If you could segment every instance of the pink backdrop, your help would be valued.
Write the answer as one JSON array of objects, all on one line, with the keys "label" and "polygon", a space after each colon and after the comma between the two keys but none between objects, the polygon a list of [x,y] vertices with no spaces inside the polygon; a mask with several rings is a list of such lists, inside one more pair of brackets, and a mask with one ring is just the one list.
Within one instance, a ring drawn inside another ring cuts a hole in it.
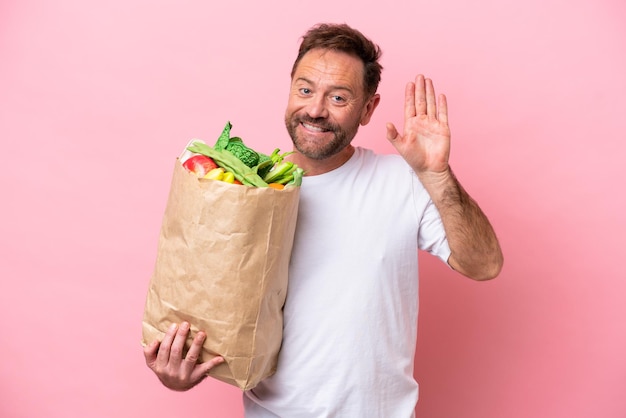
[{"label": "pink backdrop", "polygon": [[383,126],[387,120],[401,124],[403,85],[420,71],[434,78],[436,87],[448,95],[453,136],[452,163],[462,182],[488,213],[500,236],[507,262],[499,280],[480,284],[456,276],[430,257],[422,256],[421,312],[416,374],[421,385],[420,418],[626,417],[626,312],[622,244],[626,230],[624,193],[626,142],[626,7],[621,0],[432,1],[390,2],[319,0],[313,7],[292,1],[230,2],[119,0],[105,2],[6,0],[0,2],[0,191],[0,311],[5,325],[0,344],[0,416],[10,418],[136,417],[140,416],[239,417],[242,413],[239,390],[210,379],[188,393],[173,393],[163,388],[144,364],[139,341],[143,302],[156,251],[156,242],[175,156],[192,136],[213,141],[227,119],[234,123],[234,131],[257,149],[289,148],[282,121],[291,67],[300,34],[313,23],[326,20],[351,23],[375,39],[384,49],[382,103],[356,143],[388,153]]}]

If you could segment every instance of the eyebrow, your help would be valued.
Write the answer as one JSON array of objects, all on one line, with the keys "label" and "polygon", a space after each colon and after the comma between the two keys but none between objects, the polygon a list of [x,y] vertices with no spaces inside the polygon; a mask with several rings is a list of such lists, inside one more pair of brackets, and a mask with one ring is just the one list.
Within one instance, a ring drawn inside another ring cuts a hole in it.
[{"label": "eyebrow", "polygon": [[[331,85],[330,88],[332,90],[341,90],[349,92],[350,94],[354,94],[353,90],[350,88],[346,86],[342,85]],[[296,83],[300,81],[302,81],[308,84],[313,85],[314,83],[310,80],[303,76],[301,76],[295,79]]]}]

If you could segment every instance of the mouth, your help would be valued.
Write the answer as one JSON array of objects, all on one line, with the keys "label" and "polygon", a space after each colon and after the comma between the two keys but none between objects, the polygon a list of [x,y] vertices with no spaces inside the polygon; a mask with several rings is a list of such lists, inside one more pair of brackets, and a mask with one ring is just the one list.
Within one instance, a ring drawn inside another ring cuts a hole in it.
[{"label": "mouth", "polygon": [[313,132],[321,133],[330,131],[333,129],[331,129],[317,125],[312,124],[302,121],[301,122],[301,126],[307,130]]}]

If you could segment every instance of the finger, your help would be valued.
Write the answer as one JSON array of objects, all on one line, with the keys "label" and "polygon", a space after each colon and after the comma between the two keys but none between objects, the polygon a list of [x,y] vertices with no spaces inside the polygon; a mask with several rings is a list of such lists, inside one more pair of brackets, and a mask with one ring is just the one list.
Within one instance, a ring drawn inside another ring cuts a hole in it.
[{"label": "finger", "polygon": [[143,351],[146,363],[148,367],[153,368],[155,363],[157,359],[157,355],[160,344],[160,340],[154,340],[151,344],[147,345],[143,348]]},{"label": "finger", "polygon": [[182,364],[184,371],[190,374],[196,365],[200,357],[202,351],[202,347],[204,342],[206,338],[206,334],[200,330],[194,338]]},{"label": "finger", "polygon": [[447,100],[445,95],[440,93],[438,103],[438,119],[440,123],[447,125],[448,123],[448,113]]},{"label": "finger", "polygon": [[164,337],[160,345],[157,356],[157,363],[164,365],[169,362],[170,352],[171,346],[175,336],[178,327],[176,323],[172,323],[166,332]]},{"label": "finger", "polygon": [[427,101],[424,76],[420,74],[416,77],[415,84],[415,93],[414,91],[415,99],[415,107],[416,115],[423,115],[427,114]]},{"label": "finger", "polygon": [[433,118],[437,118],[437,106],[434,88],[433,84],[431,79],[425,79],[426,105],[426,113],[429,117]]},{"label": "finger", "polygon": [[183,355],[186,341],[188,336],[190,327],[188,322],[182,322],[179,326],[171,346],[169,360],[169,364],[175,367],[179,367],[183,359]]},{"label": "finger", "polygon": [[388,123],[386,124],[387,134],[387,138],[390,142],[394,142],[398,139],[399,134],[394,124],[392,123]]},{"label": "finger", "polygon": [[415,87],[415,82],[408,82],[405,88],[405,120],[409,119],[416,116]]},{"label": "finger", "polygon": [[217,366],[225,361],[223,357],[217,356],[206,362],[199,364],[194,370],[191,375],[191,379],[195,381],[200,380],[208,376],[210,370]]}]

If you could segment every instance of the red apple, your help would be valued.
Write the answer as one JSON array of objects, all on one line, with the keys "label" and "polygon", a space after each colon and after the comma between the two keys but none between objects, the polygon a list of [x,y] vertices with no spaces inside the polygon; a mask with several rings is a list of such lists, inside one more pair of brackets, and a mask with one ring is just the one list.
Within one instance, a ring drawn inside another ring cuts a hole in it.
[{"label": "red apple", "polygon": [[198,154],[199,155],[194,155],[183,162],[183,167],[184,167],[191,172],[196,174],[199,177],[204,177],[204,175],[213,169],[218,167],[214,160],[209,157],[204,155]]}]

